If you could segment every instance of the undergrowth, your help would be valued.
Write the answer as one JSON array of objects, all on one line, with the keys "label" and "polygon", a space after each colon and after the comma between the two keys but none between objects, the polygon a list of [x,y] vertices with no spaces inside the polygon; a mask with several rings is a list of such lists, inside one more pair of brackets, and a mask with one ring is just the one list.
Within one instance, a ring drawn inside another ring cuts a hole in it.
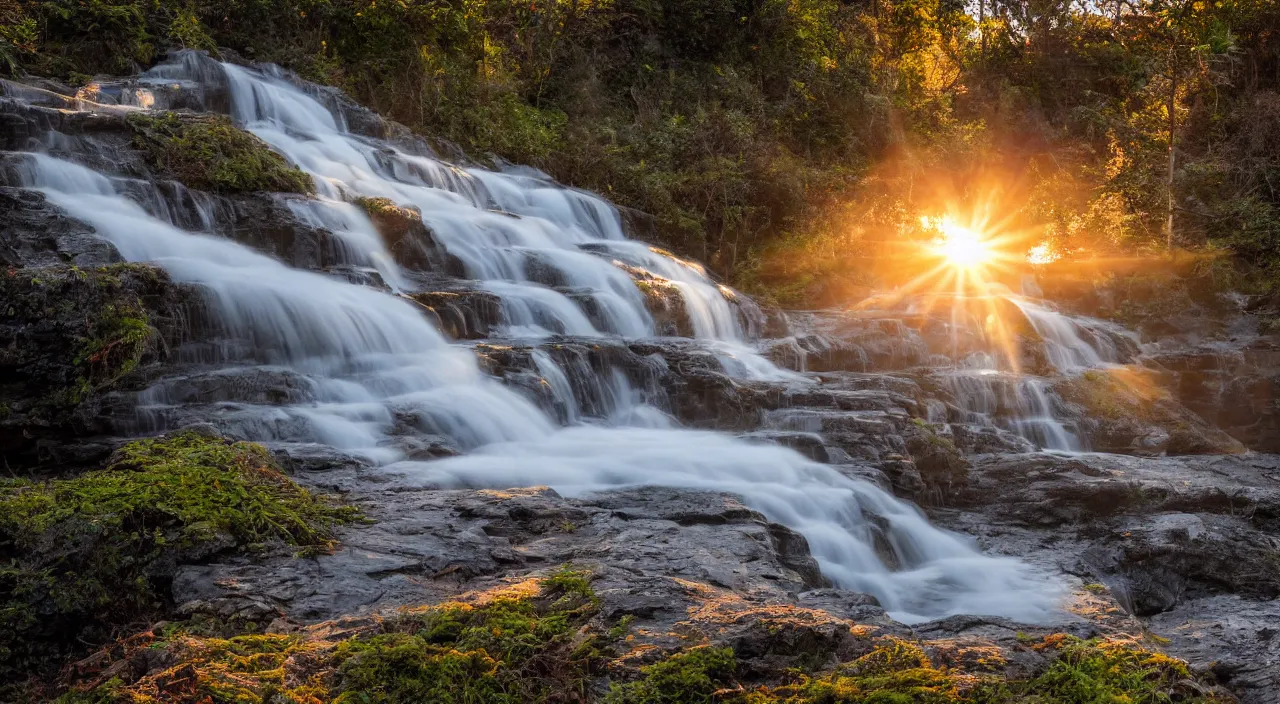
[{"label": "undergrowth", "polygon": [[114,628],[161,613],[167,599],[167,585],[178,563],[220,552],[275,541],[302,547],[329,545],[333,524],[354,518],[354,511],[313,495],[283,476],[262,446],[187,433],[136,441],[115,452],[106,468],[72,478],[41,481],[8,478],[0,482],[0,672],[37,667],[61,648],[108,637]]}]

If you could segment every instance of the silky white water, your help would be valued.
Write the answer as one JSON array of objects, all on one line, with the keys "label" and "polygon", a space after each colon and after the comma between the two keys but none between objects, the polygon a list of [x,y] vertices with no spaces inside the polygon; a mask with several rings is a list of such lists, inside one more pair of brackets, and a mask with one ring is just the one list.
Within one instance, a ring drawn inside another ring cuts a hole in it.
[{"label": "silky white water", "polygon": [[[1081,438],[1060,419],[1059,404],[1048,379],[1029,373],[1024,369],[1016,351],[1008,350],[1002,332],[990,339],[981,321],[973,319],[966,310],[972,299],[958,298],[953,302],[951,336],[950,369],[940,375],[939,380],[960,408],[968,413],[967,421],[998,425],[1024,438],[1041,449],[1071,452],[1087,450]],[[1041,303],[993,287],[987,295],[1000,297],[1014,305],[1039,338],[1050,375],[1068,376],[1090,369],[1121,363],[1122,355],[1115,338],[1131,337],[1130,333],[1104,321],[1068,316],[1053,310]],[[964,354],[958,352],[962,333],[985,340],[986,348]]]},{"label": "silky white water", "polygon": [[[644,405],[617,372],[598,381],[592,393],[610,407],[605,417],[586,423],[580,393],[547,355],[533,361],[567,414],[564,428],[525,398],[481,372],[471,351],[446,341],[411,304],[396,296],[325,275],[297,270],[230,240],[180,229],[126,196],[140,186],[48,155],[28,155],[24,181],[115,245],[127,260],[156,262],[179,281],[198,286],[221,329],[228,359],[272,374],[286,369],[303,377],[308,401],[282,406],[230,401],[205,410],[204,419],[249,440],[322,443],[378,464],[395,482],[420,486],[498,487],[548,485],[568,495],[649,485],[731,492],[767,517],[804,534],[824,573],[840,586],[873,594],[897,619],[915,621],[961,613],[992,614],[1033,622],[1053,617],[1060,588],[1019,561],[981,555],[966,538],[931,527],[918,509],[869,484],[782,447],[749,444],[723,434],[680,429],[660,410]],[[342,126],[322,105],[284,81],[237,67],[223,66],[232,88],[232,114],[314,176],[322,196],[301,215],[331,228],[395,286],[406,281],[367,228],[363,215],[337,201],[359,194],[383,196],[421,209],[423,217],[476,277],[501,294],[513,327],[623,334],[646,319],[628,277],[608,258],[583,254],[574,243],[605,243],[620,259],[680,282],[712,346],[741,344],[742,333],[722,292],[690,263],[674,261],[622,238],[616,215],[602,200],[522,175],[458,169],[344,133]],[[607,304],[608,331],[568,312],[573,301],[516,267],[536,257]],[[393,426],[408,422],[423,433],[444,435],[470,454],[431,462],[408,461],[391,437]],[[717,349],[751,374],[783,376],[764,360],[733,347]],[[141,397],[160,418],[170,400],[159,386]],[[181,69],[169,66],[156,73],[172,78]],[[892,552],[891,570],[878,551]]]}]

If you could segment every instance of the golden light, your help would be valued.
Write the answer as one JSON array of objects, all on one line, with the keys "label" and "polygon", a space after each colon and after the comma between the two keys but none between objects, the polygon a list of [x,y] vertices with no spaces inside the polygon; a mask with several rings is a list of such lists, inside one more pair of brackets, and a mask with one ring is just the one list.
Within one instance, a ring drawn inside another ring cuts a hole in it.
[{"label": "golden light", "polygon": [[931,247],[934,253],[942,257],[953,267],[972,269],[983,266],[997,256],[997,252],[993,249],[988,238],[976,230],[958,224],[949,215],[944,217],[930,220],[931,227],[939,233]]},{"label": "golden light", "polygon": [[[952,321],[951,330],[957,350],[962,347],[961,331],[979,328],[993,356],[1005,360],[997,367],[1016,370],[1022,365],[1019,350],[1020,330],[1025,327],[1025,319],[1011,299],[1016,296],[1009,287],[1028,263],[1029,246],[1039,233],[1018,226],[1015,210],[1005,215],[993,199],[965,205],[952,204],[941,213],[919,217],[919,227],[903,229],[908,245],[902,251],[901,266],[913,275],[890,294],[865,303],[867,309],[903,306],[917,314],[929,315],[936,309],[948,310]],[[1047,246],[1041,256],[1053,255]]]},{"label": "golden light", "polygon": [[1045,242],[1037,245],[1029,249],[1027,253],[1027,262],[1034,265],[1042,265],[1051,263],[1058,260],[1060,256],[1052,247],[1050,243]]}]

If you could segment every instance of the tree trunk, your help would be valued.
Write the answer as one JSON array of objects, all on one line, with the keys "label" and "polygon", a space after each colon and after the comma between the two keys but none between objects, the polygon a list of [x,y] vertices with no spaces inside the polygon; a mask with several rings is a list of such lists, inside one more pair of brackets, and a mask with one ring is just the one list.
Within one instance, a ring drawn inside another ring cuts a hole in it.
[{"label": "tree trunk", "polygon": [[1165,224],[1166,248],[1171,251],[1173,247],[1175,203],[1174,185],[1176,161],[1176,100],[1178,81],[1177,40],[1172,43],[1170,63],[1170,85],[1167,104],[1168,120],[1168,152],[1166,194],[1167,199],[1166,208],[1166,220]]},{"label": "tree trunk", "polygon": [[985,10],[986,0],[978,0],[979,18],[980,46],[980,58],[985,62],[987,47],[987,42],[984,23],[985,21]]}]

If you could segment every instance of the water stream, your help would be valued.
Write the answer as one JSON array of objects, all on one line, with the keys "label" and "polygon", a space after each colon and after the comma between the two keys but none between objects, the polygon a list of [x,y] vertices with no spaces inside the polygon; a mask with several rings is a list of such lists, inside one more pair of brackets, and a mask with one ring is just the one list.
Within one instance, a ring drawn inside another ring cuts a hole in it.
[{"label": "water stream", "polygon": [[[400,292],[415,285],[396,265],[365,214],[349,202],[359,196],[378,196],[417,209],[445,249],[464,264],[467,277],[501,300],[505,335],[524,338],[558,334],[644,338],[655,332],[640,289],[615,260],[674,282],[684,299],[698,344],[721,359],[727,372],[746,378],[810,383],[799,375],[776,368],[752,349],[752,319],[699,267],[625,238],[616,209],[595,196],[563,187],[528,172],[504,173],[452,164],[348,131],[339,114],[276,71],[220,64],[190,53],[143,76],[141,86],[180,86],[188,97],[227,87],[231,116],[313,176],[319,197],[289,205],[300,221],[325,227],[342,240],[344,263],[376,270],[391,292],[354,284],[343,278],[299,269],[214,233],[217,213],[196,201],[197,218],[178,214],[163,186],[108,174],[35,150],[23,158],[19,179],[109,240],[128,261],[156,262],[176,280],[198,286],[217,328],[219,374],[293,374],[299,398],[283,405],[231,398],[203,411],[204,417],[233,435],[266,442],[319,443],[365,459],[400,485],[474,487],[548,485],[567,495],[649,485],[731,492],[767,517],[804,534],[824,573],[839,586],[873,594],[897,619],[916,621],[958,613],[999,615],[1036,622],[1053,615],[1062,590],[1050,579],[1011,559],[982,555],[967,538],[932,527],[919,510],[874,486],[783,447],[751,444],[726,434],[684,429],[613,372],[592,380],[592,404],[610,406],[605,414],[588,413],[578,376],[598,372],[560,367],[549,354],[534,355],[535,364],[562,412],[549,414],[482,371],[471,348],[447,340]],[[408,420],[423,434],[443,435],[467,454],[429,461],[410,460],[390,438],[393,426]],[[139,414],[151,432],[179,425],[183,403],[163,380],[139,396]],[[594,324],[567,290],[591,300],[600,314]],[[1067,442],[1045,430],[1046,444]],[[1056,330],[1044,319],[1046,339]]]}]

